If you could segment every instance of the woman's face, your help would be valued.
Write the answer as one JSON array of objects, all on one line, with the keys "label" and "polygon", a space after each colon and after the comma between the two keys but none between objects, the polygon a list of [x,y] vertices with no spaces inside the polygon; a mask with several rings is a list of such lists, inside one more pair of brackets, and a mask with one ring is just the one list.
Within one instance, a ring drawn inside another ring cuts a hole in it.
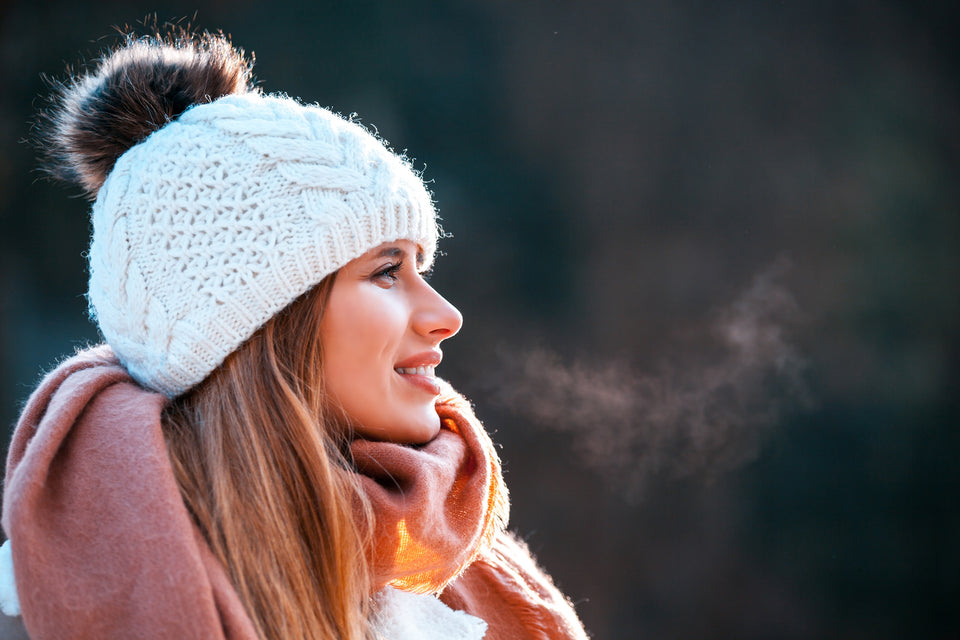
[{"label": "woman's face", "polygon": [[323,372],[328,393],[343,408],[357,433],[367,438],[407,443],[426,443],[438,433],[440,424],[433,404],[440,391],[433,371],[443,357],[438,344],[460,331],[462,315],[425,281],[418,269],[418,246],[411,241],[401,240],[382,244],[342,267],[336,276],[320,325],[320,334],[323,350]]}]

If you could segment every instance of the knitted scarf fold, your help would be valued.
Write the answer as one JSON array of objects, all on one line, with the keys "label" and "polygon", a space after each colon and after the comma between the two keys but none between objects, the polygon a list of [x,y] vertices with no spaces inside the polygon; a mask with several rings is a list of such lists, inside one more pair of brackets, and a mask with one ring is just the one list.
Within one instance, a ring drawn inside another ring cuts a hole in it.
[{"label": "knitted scarf fold", "polygon": [[[28,401],[12,440],[7,461],[2,524],[11,542],[18,593],[25,627],[36,638],[178,638],[254,640],[255,631],[228,577],[188,513],[174,478],[159,420],[166,398],[138,387],[107,347],[97,347],[71,358],[47,376]],[[488,621],[488,640],[512,638],[587,638],[571,606],[536,567],[526,550],[503,533],[508,511],[507,496],[493,444],[463,398],[447,387],[436,405],[443,429],[433,441],[419,447],[358,440],[351,446],[358,474],[374,511],[375,528],[370,560],[377,586],[389,585],[419,593],[439,593],[446,604]]]},{"label": "knitted scarf fold", "polygon": [[351,448],[359,480],[372,506],[375,520],[372,556],[372,571],[376,587],[388,585],[417,593],[438,593],[464,570],[483,549],[490,547],[495,537],[503,531],[508,518],[509,502],[494,445],[464,398],[445,384],[435,407],[441,419],[441,430],[435,438],[420,448],[366,440],[355,440]]}]

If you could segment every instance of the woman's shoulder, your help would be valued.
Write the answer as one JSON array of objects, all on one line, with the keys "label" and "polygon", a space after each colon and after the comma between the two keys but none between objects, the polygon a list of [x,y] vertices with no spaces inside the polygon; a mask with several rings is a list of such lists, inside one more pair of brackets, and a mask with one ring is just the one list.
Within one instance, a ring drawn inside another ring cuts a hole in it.
[{"label": "woman's shoulder", "polygon": [[510,533],[502,532],[497,537],[492,546],[486,549],[466,571],[441,594],[441,599],[452,608],[468,612],[485,620],[490,625],[490,638],[540,638],[542,630],[549,630],[548,637],[572,640],[587,640],[588,636],[570,600],[557,588],[549,575],[541,568],[525,543]]}]

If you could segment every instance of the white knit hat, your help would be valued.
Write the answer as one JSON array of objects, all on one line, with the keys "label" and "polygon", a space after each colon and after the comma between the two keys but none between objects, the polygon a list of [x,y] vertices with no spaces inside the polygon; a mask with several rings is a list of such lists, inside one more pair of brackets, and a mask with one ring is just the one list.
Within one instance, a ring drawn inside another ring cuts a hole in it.
[{"label": "white knit hat", "polygon": [[90,253],[90,309],[106,339],[133,377],[143,385],[174,398],[200,382],[271,317],[336,269],[382,243],[405,238],[418,244],[429,267],[439,234],[430,194],[406,160],[394,154],[364,128],[322,108],[302,105],[293,99],[248,92],[194,106],[121,155],[98,192],[92,215],[94,229]]}]

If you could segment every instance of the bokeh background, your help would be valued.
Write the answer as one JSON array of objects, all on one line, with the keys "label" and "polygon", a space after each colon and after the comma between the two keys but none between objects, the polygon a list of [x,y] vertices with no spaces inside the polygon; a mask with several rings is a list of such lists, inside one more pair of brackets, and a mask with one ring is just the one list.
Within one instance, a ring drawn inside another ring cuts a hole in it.
[{"label": "bokeh background", "polygon": [[595,638],[957,638],[960,634],[960,448],[960,245],[960,41],[957,3],[835,0],[829,2],[481,0],[370,2],[203,0],[176,2],[8,0],[0,5],[0,409],[5,443],[20,406],[45,369],[98,336],[85,317],[87,205],[75,189],[42,181],[26,137],[44,87],[40,74],[62,77],[65,67],[113,42],[113,26],[134,25],[150,14],[232,34],[235,43],[255,52],[261,87],[358,115],[426,170],[448,233],[432,282],[466,315],[465,329],[447,348],[442,373],[476,401],[477,411],[500,443],[513,499],[512,523],[571,597]]}]

